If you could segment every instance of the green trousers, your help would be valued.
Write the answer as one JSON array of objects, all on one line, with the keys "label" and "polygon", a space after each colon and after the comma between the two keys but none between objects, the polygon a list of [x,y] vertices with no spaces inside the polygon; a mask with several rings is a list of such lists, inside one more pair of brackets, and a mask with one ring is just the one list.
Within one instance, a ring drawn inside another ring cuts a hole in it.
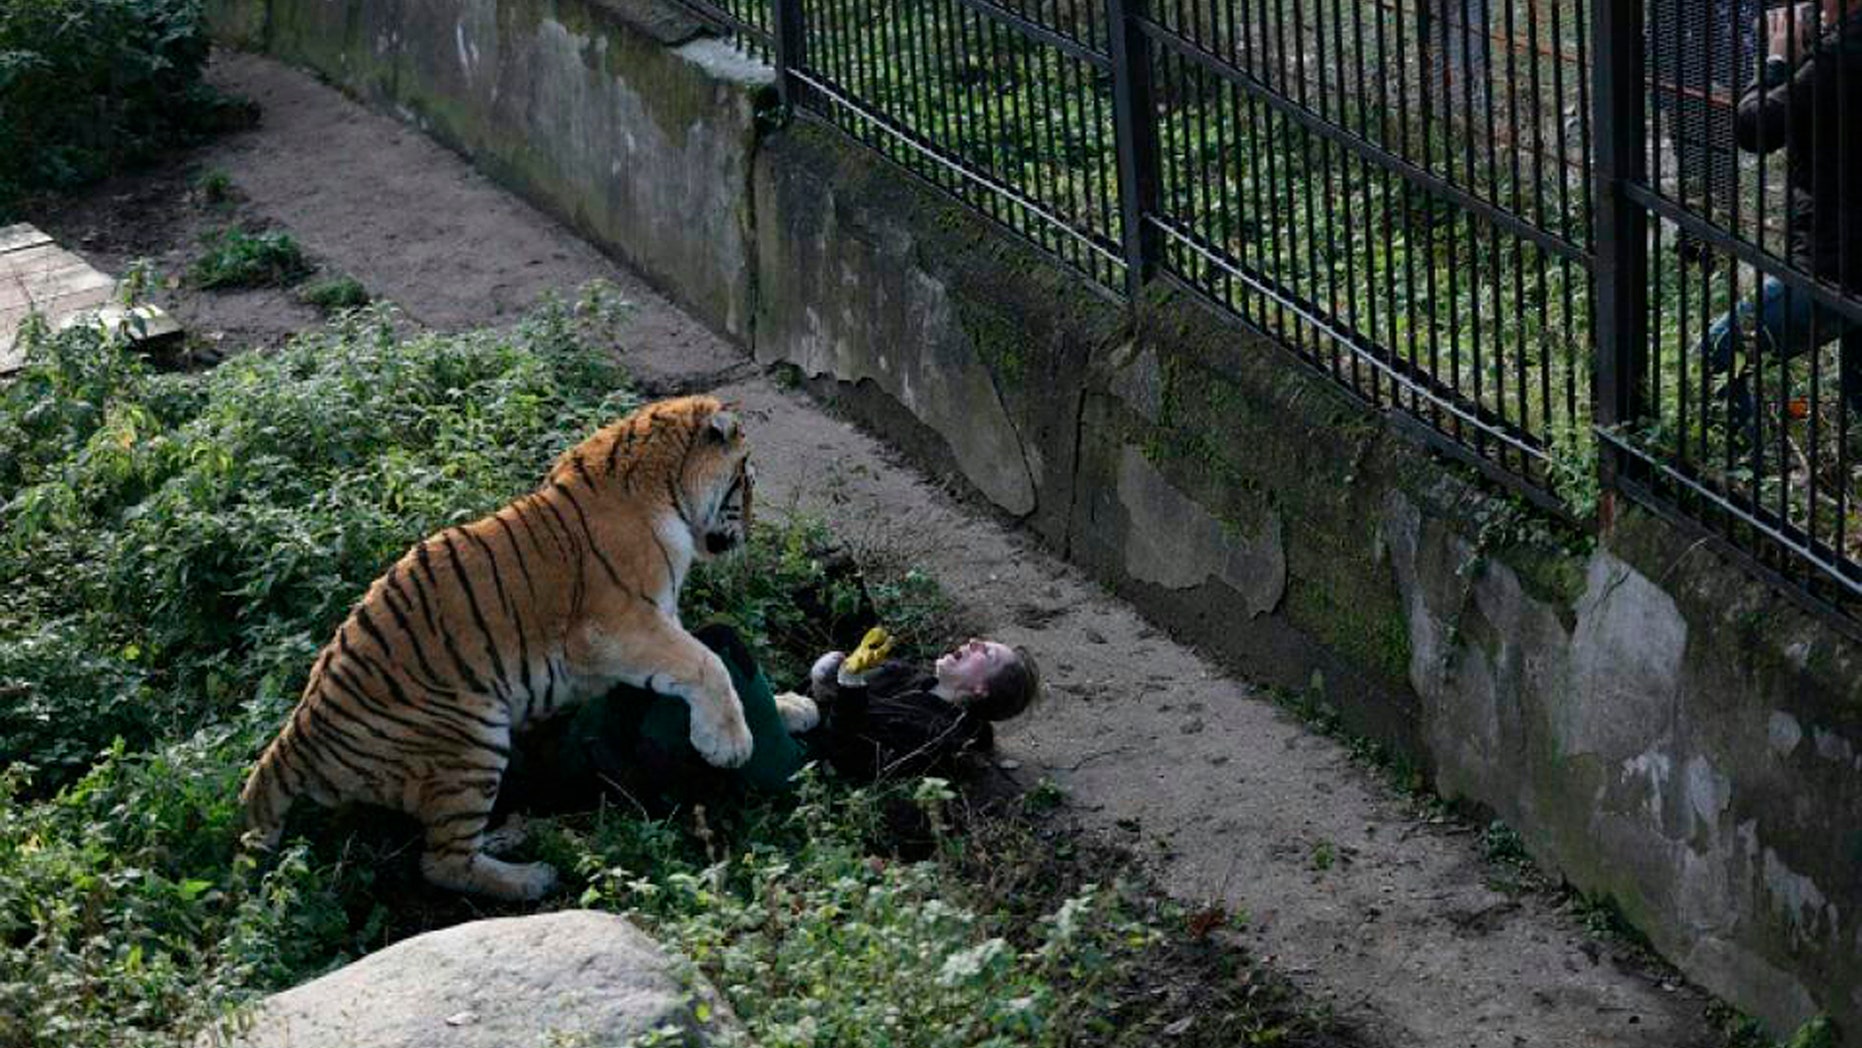
[{"label": "green trousers", "polygon": [[[567,781],[599,783],[599,776],[623,774],[663,791],[677,788],[676,777],[700,772],[703,763],[690,743],[690,709],[683,700],[624,685],[584,704],[574,715],[563,736],[552,777],[561,776]],[[715,624],[696,630],[693,635],[720,657],[728,671],[753,739],[751,760],[737,769],[714,769],[752,790],[771,793],[790,791],[793,777],[810,758],[805,744],[790,735],[777,708],[771,686],[746,645],[731,627]]]}]

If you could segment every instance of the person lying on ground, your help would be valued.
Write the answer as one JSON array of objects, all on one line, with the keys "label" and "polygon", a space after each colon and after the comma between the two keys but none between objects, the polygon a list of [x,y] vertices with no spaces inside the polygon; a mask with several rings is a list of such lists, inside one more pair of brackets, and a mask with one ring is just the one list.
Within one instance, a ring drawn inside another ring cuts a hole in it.
[{"label": "person lying on ground", "polygon": [[875,628],[852,655],[830,651],[819,658],[810,672],[810,695],[822,711],[822,729],[811,738],[812,749],[840,774],[855,781],[870,782],[951,773],[955,759],[966,753],[986,754],[994,750],[994,723],[1018,717],[1039,694],[1039,669],[1030,652],[992,640],[973,637],[935,660],[930,670],[887,658],[893,642],[883,629]]},{"label": "person lying on ground", "polygon": [[1030,652],[987,639],[971,638],[925,667],[888,658],[893,640],[882,628],[871,630],[852,654],[831,650],[817,659],[807,685],[809,694],[775,692],[743,639],[727,625],[712,624],[693,631],[693,636],[719,656],[730,675],[754,741],[750,761],[736,769],[709,766],[690,748],[687,705],[643,689],[623,686],[587,703],[558,726],[548,726],[522,748],[509,806],[563,811],[588,808],[601,795],[624,799],[655,815],[687,802],[742,792],[782,793],[791,790],[796,773],[813,760],[857,783],[875,783],[931,774],[952,776],[965,756],[993,751],[995,723],[1020,715],[1039,694],[1040,672]]}]

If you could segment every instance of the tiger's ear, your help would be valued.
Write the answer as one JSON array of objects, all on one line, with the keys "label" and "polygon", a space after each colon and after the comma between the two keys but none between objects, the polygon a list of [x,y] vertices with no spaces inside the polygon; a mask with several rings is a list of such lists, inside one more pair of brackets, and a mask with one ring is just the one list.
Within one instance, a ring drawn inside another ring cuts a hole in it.
[{"label": "tiger's ear", "polygon": [[722,444],[729,444],[734,442],[740,434],[740,425],[736,414],[729,410],[720,410],[711,415],[708,425],[708,431],[713,439]]}]

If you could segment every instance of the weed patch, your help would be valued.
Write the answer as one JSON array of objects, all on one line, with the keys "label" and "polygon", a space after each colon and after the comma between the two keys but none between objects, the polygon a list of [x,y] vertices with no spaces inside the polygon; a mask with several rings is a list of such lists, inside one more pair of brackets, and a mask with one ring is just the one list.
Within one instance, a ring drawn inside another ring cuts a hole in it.
[{"label": "weed patch", "polygon": [[347,275],[311,282],[303,287],[299,293],[300,300],[327,314],[368,305],[372,298],[359,280]]},{"label": "weed patch", "polygon": [[187,278],[193,286],[202,289],[278,286],[292,285],[308,275],[312,268],[295,239],[283,231],[249,233],[235,226],[203,235],[203,254],[190,265]]},{"label": "weed patch", "polygon": [[213,169],[201,174],[195,181],[195,189],[201,201],[210,206],[220,206],[231,202],[234,197],[234,188],[229,174],[223,170]]}]

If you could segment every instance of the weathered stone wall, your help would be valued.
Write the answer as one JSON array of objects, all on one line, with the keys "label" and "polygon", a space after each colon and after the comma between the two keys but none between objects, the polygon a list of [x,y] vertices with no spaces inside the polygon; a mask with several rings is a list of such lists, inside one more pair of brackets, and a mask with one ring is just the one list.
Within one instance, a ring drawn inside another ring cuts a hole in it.
[{"label": "weathered stone wall", "polygon": [[643,272],[715,329],[746,340],[754,276],[749,257],[748,178],[759,112],[774,103],[770,71],[665,7],[611,0],[208,0],[221,39],[246,47],[260,46],[285,61],[313,70],[362,100],[393,109]]},{"label": "weathered stone wall", "polygon": [[976,217],[829,132],[805,123],[761,134],[768,79],[663,10],[616,11],[589,0],[210,0],[228,38],[268,48],[414,120],[636,265],[764,361],[785,361],[936,471],[954,477],[1178,632],[1276,685],[1322,691],[1356,729],[1401,746],[1429,769],[1442,793],[1480,802],[1516,827],[1538,856],[1587,891],[1609,894],[1662,951],[1703,983],[1784,1028],[1823,1010],[1862,1034],[1862,646],[1660,520],[1630,510],[1601,541],[1563,531],[1437,460],[1284,350],[1244,334],[1196,303],[1160,295],[1129,311]]},{"label": "weathered stone wall", "polygon": [[1585,890],[1610,896],[1668,957],[1711,988],[1785,1029],[1824,1011],[1862,1029],[1862,647],[1660,520],[1632,511],[1600,542],[1563,528],[1442,463],[1287,352],[1247,335],[1195,302],[1159,295],[1130,314],[996,230],[828,132],[800,124],[765,141],[756,158],[757,358],[793,362],[872,425],[899,435],[932,468],[955,475],[1180,634],[1287,688],[1320,689],[1353,726],[1416,755],[1445,795],[1477,801],[1517,828],[1534,852]]}]

